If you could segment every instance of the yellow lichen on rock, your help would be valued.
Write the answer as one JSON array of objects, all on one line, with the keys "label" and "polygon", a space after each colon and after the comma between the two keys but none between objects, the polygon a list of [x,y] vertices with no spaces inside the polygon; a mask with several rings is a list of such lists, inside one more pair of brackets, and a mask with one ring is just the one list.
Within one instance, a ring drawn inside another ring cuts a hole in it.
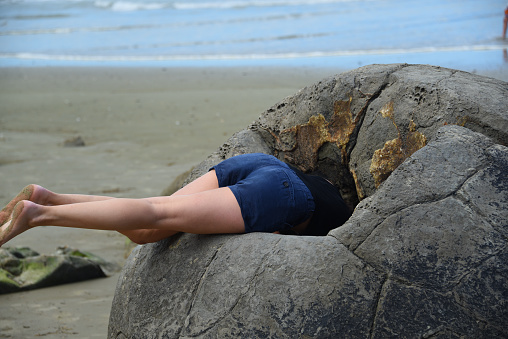
[{"label": "yellow lichen on rock", "polygon": [[405,158],[402,149],[402,144],[400,138],[395,138],[397,139],[390,140],[385,143],[383,148],[375,151],[373,156],[369,170],[373,177],[375,181],[376,188],[403,162]]},{"label": "yellow lichen on rock", "polygon": [[416,131],[416,126],[413,121],[412,119],[410,122],[409,128],[409,132],[406,138],[405,147],[404,146],[406,158],[413,154],[415,152],[425,146],[427,142],[427,138],[422,134],[420,132]]},{"label": "yellow lichen on rock", "polygon": [[354,181],[358,199],[361,200],[365,198],[365,194],[358,180],[358,177],[354,169],[350,168],[350,172],[352,175]]},{"label": "yellow lichen on rock", "polygon": [[369,170],[374,179],[376,188],[407,158],[426,145],[427,141],[426,137],[416,130],[416,125],[413,120],[410,121],[407,134],[403,137],[398,126],[395,122],[393,113],[394,111],[393,102],[388,102],[380,111],[382,116],[390,119],[396,128],[398,133],[398,138],[385,142],[383,149],[379,149],[374,152]]},{"label": "yellow lichen on rock", "polygon": [[319,149],[328,142],[337,144],[342,151],[342,161],[346,164],[346,147],[358,121],[354,120],[351,111],[351,107],[352,97],[347,100],[339,100],[334,103],[334,111],[332,116],[328,122],[322,114],[320,114],[310,117],[308,122],[304,124],[291,127],[291,128],[281,131],[278,137],[279,148],[286,152],[285,158],[292,163],[297,165],[304,171],[314,170],[317,162]]},{"label": "yellow lichen on rock", "polygon": [[381,115],[385,118],[392,118],[393,120],[393,102],[391,101],[384,105],[383,107],[380,111]]},{"label": "yellow lichen on rock", "polygon": [[356,126],[357,121],[353,119],[351,111],[351,107],[352,97],[350,97],[349,100],[339,100],[334,103],[334,113],[330,121],[327,126],[331,137],[330,140],[331,142],[335,142],[340,148],[344,150]]},{"label": "yellow lichen on rock", "polygon": [[284,141],[283,145],[286,147],[283,150],[287,152],[285,156],[290,162],[300,167],[303,171],[313,170],[317,160],[317,153],[319,149],[329,138],[328,129],[326,128],[327,122],[323,115],[319,114],[319,115],[310,117],[309,121],[305,124],[294,126],[281,132],[279,138],[280,141]]}]

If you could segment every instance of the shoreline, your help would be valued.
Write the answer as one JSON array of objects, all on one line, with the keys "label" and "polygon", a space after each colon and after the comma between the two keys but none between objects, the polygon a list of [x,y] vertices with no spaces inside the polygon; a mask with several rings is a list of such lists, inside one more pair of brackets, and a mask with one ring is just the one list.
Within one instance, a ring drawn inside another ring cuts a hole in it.
[{"label": "shoreline", "polygon": [[[282,67],[171,68],[158,66],[149,68],[127,67],[56,67],[0,68],[0,176],[0,203],[4,206],[28,183],[37,183],[57,192],[93,194],[138,198],[159,195],[179,175],[197,164],[223,144],[232,134],[246,127],[268,108],[297,91],[322,79],[343,72],[347,69]],[[0,335],[9,338],[32,338],[44,335],[71,338],[102,338],[106,336],[110,308],[119,273],[111,277],[0,296]],[[42,254],[52,254],[57,247],[63,245],[91,252],[107,260],[122,265],[125,259],[125,237],[113,232],[42,227],[28,231],[10,242],[6,246],[27,246]],[[508,70],[483,70],[476,73],[508,81]],[[80,136],[85,146],[65,147],[65,141]]]},{"label": "shoreline", "polygon": [[130,58],[115,57],[109,58],[92,57],[74,58],[52,58],[49,54],[47,58],[9,58],[4,56],[0,61],[0,68],[42,68],[46,67],[77,68],[143,68],[192,69],[257,69],[261,70],[274,69],[291,69],[296,70],[309,69],[315,71],[321,69],[338,69],[349,70],[371,64],[387,64],[400,63],[432,65],[461,70],[473,73],[490,74],[497,79],[500,74],[507,81],[506,74],[508,63],[508,42],[500,37],[491,37],[488,43],[477,45],[422,47],[403,49],[389,49],[341,50],[333,52],[312,52],[307,56],[291,53],[284,56],[254,54],[250,56],[238,57],[228,55],[222,59],[217,56],[210,58],[200,56],[196,58],[166,58],[157,56],[149,57],[134,56]]}]

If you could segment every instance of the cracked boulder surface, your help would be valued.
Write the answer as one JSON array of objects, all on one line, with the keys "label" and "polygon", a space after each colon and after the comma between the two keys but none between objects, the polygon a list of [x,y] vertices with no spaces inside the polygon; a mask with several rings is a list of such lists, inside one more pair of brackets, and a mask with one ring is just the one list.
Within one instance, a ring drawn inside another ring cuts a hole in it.
[{"label": "cracked boulder surface", "polygon": [[426,338],[473,337],[508,337],[508,138],[508,83],[463,72],[431,66],[397,64],[368,66],[325,79],[276,104],[245,129],[237,133],[193,170],[187,181],[192,180],[223,159],[239,154],[257,152],[271,154],[308,172],[320,171],[341,187],[342,194],[355,211],[347,222],[324,237],[300,237],[271,234],[221,235],[210,236],[181,234],[154,244],[138,246],[129,257],[118,282],[110,318],[108,338],[261,338],[422,337]]}]

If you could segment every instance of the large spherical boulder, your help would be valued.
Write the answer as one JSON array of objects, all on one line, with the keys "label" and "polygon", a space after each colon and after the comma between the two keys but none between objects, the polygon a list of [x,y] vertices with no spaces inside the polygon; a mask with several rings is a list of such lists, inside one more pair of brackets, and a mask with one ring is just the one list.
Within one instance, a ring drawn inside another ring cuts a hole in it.
[{"label": "large spherical boulder", "polygon": [[350,220],[324,237],[302,237],[262,234],[202,236],[186,234],[178,235],[160,242],[137,247],[128,259],[118,283],[110,318],[109,338],[249,337],[254,338],[427,337],[508,337],[508,111],[508,83],[459,71],[429,66],[400,64],[368,66],[332,77],[304,89],[270,108],[248,127],[231,137],[224,145],[195,168],[187,180],[194,179],[220,160],[242,153],[261,152],[272,154],[309,172],[318,171],[325,173],[340,187],[344,197],[355,210]]}]

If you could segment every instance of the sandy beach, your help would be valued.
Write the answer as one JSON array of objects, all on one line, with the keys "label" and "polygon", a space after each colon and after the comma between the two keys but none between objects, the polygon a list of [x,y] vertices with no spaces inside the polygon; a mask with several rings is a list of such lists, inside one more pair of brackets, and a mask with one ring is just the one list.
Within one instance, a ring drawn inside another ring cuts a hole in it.
[{"label": "sandy beach", "polygon": [[[273,69],[267,68],[238,69],[88,68],[0,68],[0,177],[0,202],[3,206],[28,183],[38,183],[56,192],[95,194],[137,198],[158,195],[179,175],[198,163],[217,148],[233,133],[244,128],[270,106],[303,87],[342,70]],[[118,275],[112,277],[0,296],[0,338],[102,338],[106,336],[109,313]],[[125,259],[125,237],[112,232],[41,227],[25,233],[10,242],[6,246],[28,246],[40,253],[50,254],[63,245],[88,251],[122,265]],[[81,147],[64,147],[66,141],[80,136],[86,145]]]},{"label": "sandy beach", "polygon": [[[343,71],[326,69],[226,68],[222,69],[132,68],[60,68],[0,68],[0,203],[4,205],[28,183],[37,183],[57,192],[96,194],[136,198],[159,195],[175,177],[191,168],[220,146],[233,133],[245,127],[265,110],[285,97],[325,77]],[[0,296],[0,338],[104,338],[107,333],[109,312],[119,273],[111,277]],[[41,227],[25,233],[10,242],[7,246],[28,246],[41,253],[49,254],[62,245],[85,250],[122,265],[125,260],[125,237],[112,232]],[[79,147],[65,147],[65,141],[80,136],[86,145]],[[487,74],[507,81],[506,72],[492,72]]]}]

